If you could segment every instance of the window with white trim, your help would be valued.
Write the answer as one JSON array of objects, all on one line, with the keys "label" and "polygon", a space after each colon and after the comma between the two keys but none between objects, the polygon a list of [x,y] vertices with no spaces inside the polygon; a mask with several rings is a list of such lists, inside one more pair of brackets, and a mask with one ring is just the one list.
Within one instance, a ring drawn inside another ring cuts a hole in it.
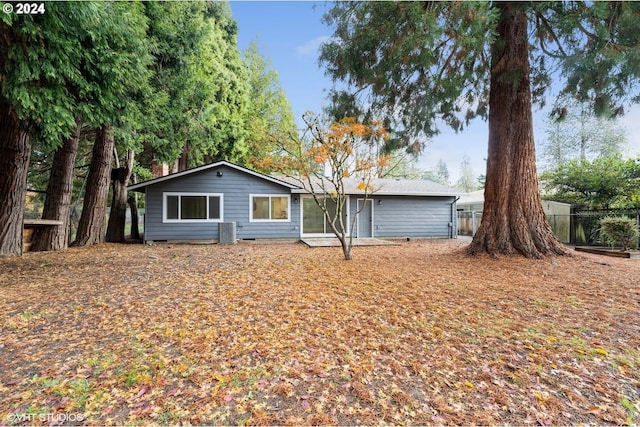
[{"label": "window with white trim", "polygon": [[163,197],[164,201],[163,206],[163,222],[221,222],[223,219],[223,194],[217,193],[163,193]]},{"label": "window with white trim", "polygon": [[286,222],[290,221],[290,196],[285,195],[254,194],[256,195],[250,195],[250,222]]}]

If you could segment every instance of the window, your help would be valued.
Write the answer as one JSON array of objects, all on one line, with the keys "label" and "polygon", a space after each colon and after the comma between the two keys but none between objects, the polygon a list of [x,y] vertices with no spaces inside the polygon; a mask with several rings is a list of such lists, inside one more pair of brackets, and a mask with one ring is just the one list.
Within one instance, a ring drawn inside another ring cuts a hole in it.
[{"label": "window", "polygon": [[222,221],[223,203],[222,198],[222,194],[176,193],[164,193],[164,222],[201,222],[205,221],[218,222]]},{"label": "window", "polygon": [[250,220],[251,222],[282,221],[290,221],[290,196],[272,195],[250,195],[251,211]]},{"label": "window", "polygon": [[[303,197],[302,202],[302,213],[303,217],[302,224],[302,234],[310,235],[317,234],[331,234],[332,231],[321,208],[317,204],[313,197]],[[335,200],[327,199],[324,202],[331,218],[335,218],[337,213],[337,205]],[[348,225],[348,203],[345,203],[344,221]]]}]

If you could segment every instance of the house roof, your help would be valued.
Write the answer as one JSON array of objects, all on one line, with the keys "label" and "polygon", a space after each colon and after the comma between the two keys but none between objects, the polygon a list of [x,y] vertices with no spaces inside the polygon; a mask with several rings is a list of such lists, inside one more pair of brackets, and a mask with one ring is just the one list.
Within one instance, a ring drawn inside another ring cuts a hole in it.
[{"label": "house roof", "polygon": [[[428,180],[388,179],[379,178],[373,179],[366,194],[370,194],[389,196],[458,196],[466,194],[458,190]],[[326,179],[321,180],[314,178],[311,183],[312,187],[303,179],[291,177],[279,176],[278,179],[291,183],[297,187],[291,191],[294,193],[309,193],[313,189],[316,193],[321,192],[330,192],[334,190],[334,186]],[[363,179],[354,177],[348,177],[343,180],[345,187],[345,194],[354,195],[365,195],[365,190],[360,188]]]},{"label": "house roof", "polygon": [[[459,196],[466,194],[458,190],[427,180],[391,179],[378,178],[372,181],[367,193],[371,194],[391,196]],[[147,186],[215,168],[222,166],[226,166],[267,181],[272,182],[292,190],[292,193],[309,193],[311,189],[304,179],[285,176],[269,176],[226,161],[220,161],[160,177],[128,186],[128,190],[144,192]],[[364,195],[366,190],[358,188],[363,179],[352,177],[344,178],[345,188],[345,193],[351,195]],[[328,192],[334,191],[334,186],[327,180],[313,179],[312,183],[314,191],[319,192],[323,189]]]},{"label": "house roof", "polygon": [[484,189],[480,189],[469,193],[467,193],[460,197],[460,200],[458,201],[458,205],[464,204],[468,204],[483,203],[484,201]]},{"label": "house roof", "polygon": [[[458,206],[463,206],[477,204],[484,204],[484,188],[479,190],[464,194],[461,196],[458,202]],[[544,203],[556,205],[561,206],[571,206],[571,204],[560,202],[550,201],[542,199],[543,204]]]},{"label": "house roof", "polygon": [[262,174],[227,161],[220,161],[213,163],[193,168],[183,171],[156,178],[136,184],[127,186],[127,189],[140,192],[144,192],[146,187],[150,185],[200,172],[217,167],[224,166],[234,169],[277,184],[292,189],[300,188],[296,185],[274,177]]}]

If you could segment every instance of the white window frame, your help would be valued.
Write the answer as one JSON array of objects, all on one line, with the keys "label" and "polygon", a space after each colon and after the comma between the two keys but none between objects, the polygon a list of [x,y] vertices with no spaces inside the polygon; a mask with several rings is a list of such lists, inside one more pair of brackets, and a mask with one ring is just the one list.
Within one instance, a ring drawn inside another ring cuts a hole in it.
[{"label": "white window frame", "polygon": [[[249,222],[267,222],[271,223],[276,222],[291,222],[291,194],[249,194]],[[269,198],[269,215],[271,216],[271,197],[283,198],[287,198],[287,219],[253,219],[253,199],[256,197]]]},{"label": "white window frame", "polygon": [[[178,192],[163,192],[162,198],[163,216],[163,223],[218,223],[224,221],[224,193],[200,193]],[[219,197],[220,203],[219,212],[220,210],[220,218],[212,219],[209,218],[205,219],[167,219],[167,196],[178,196],[178,214],[180,217],[181,211],[181,200],[182,196],[202,196],[206,197],[206,206],[207,218],[209,214],[209,197]]]}]

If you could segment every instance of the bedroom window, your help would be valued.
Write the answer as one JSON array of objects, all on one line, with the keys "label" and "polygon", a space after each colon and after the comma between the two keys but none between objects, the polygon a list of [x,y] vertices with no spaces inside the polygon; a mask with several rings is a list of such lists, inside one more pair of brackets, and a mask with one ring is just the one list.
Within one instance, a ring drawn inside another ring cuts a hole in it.
[{"label": "bedroom window", "polygon": [[281,222],[290,220],[290,196],[286,195],[250,195],[250,203],[251,209],[250,222],[269,222],[279,221]]},{"label": "bedroom window", "polygon": [[214,222],[218,222],[222,221],[222,213],[223,195],[216,193],[207,194],[195,193],[164,193],[164,222],[204,222],[209,221]]}]

